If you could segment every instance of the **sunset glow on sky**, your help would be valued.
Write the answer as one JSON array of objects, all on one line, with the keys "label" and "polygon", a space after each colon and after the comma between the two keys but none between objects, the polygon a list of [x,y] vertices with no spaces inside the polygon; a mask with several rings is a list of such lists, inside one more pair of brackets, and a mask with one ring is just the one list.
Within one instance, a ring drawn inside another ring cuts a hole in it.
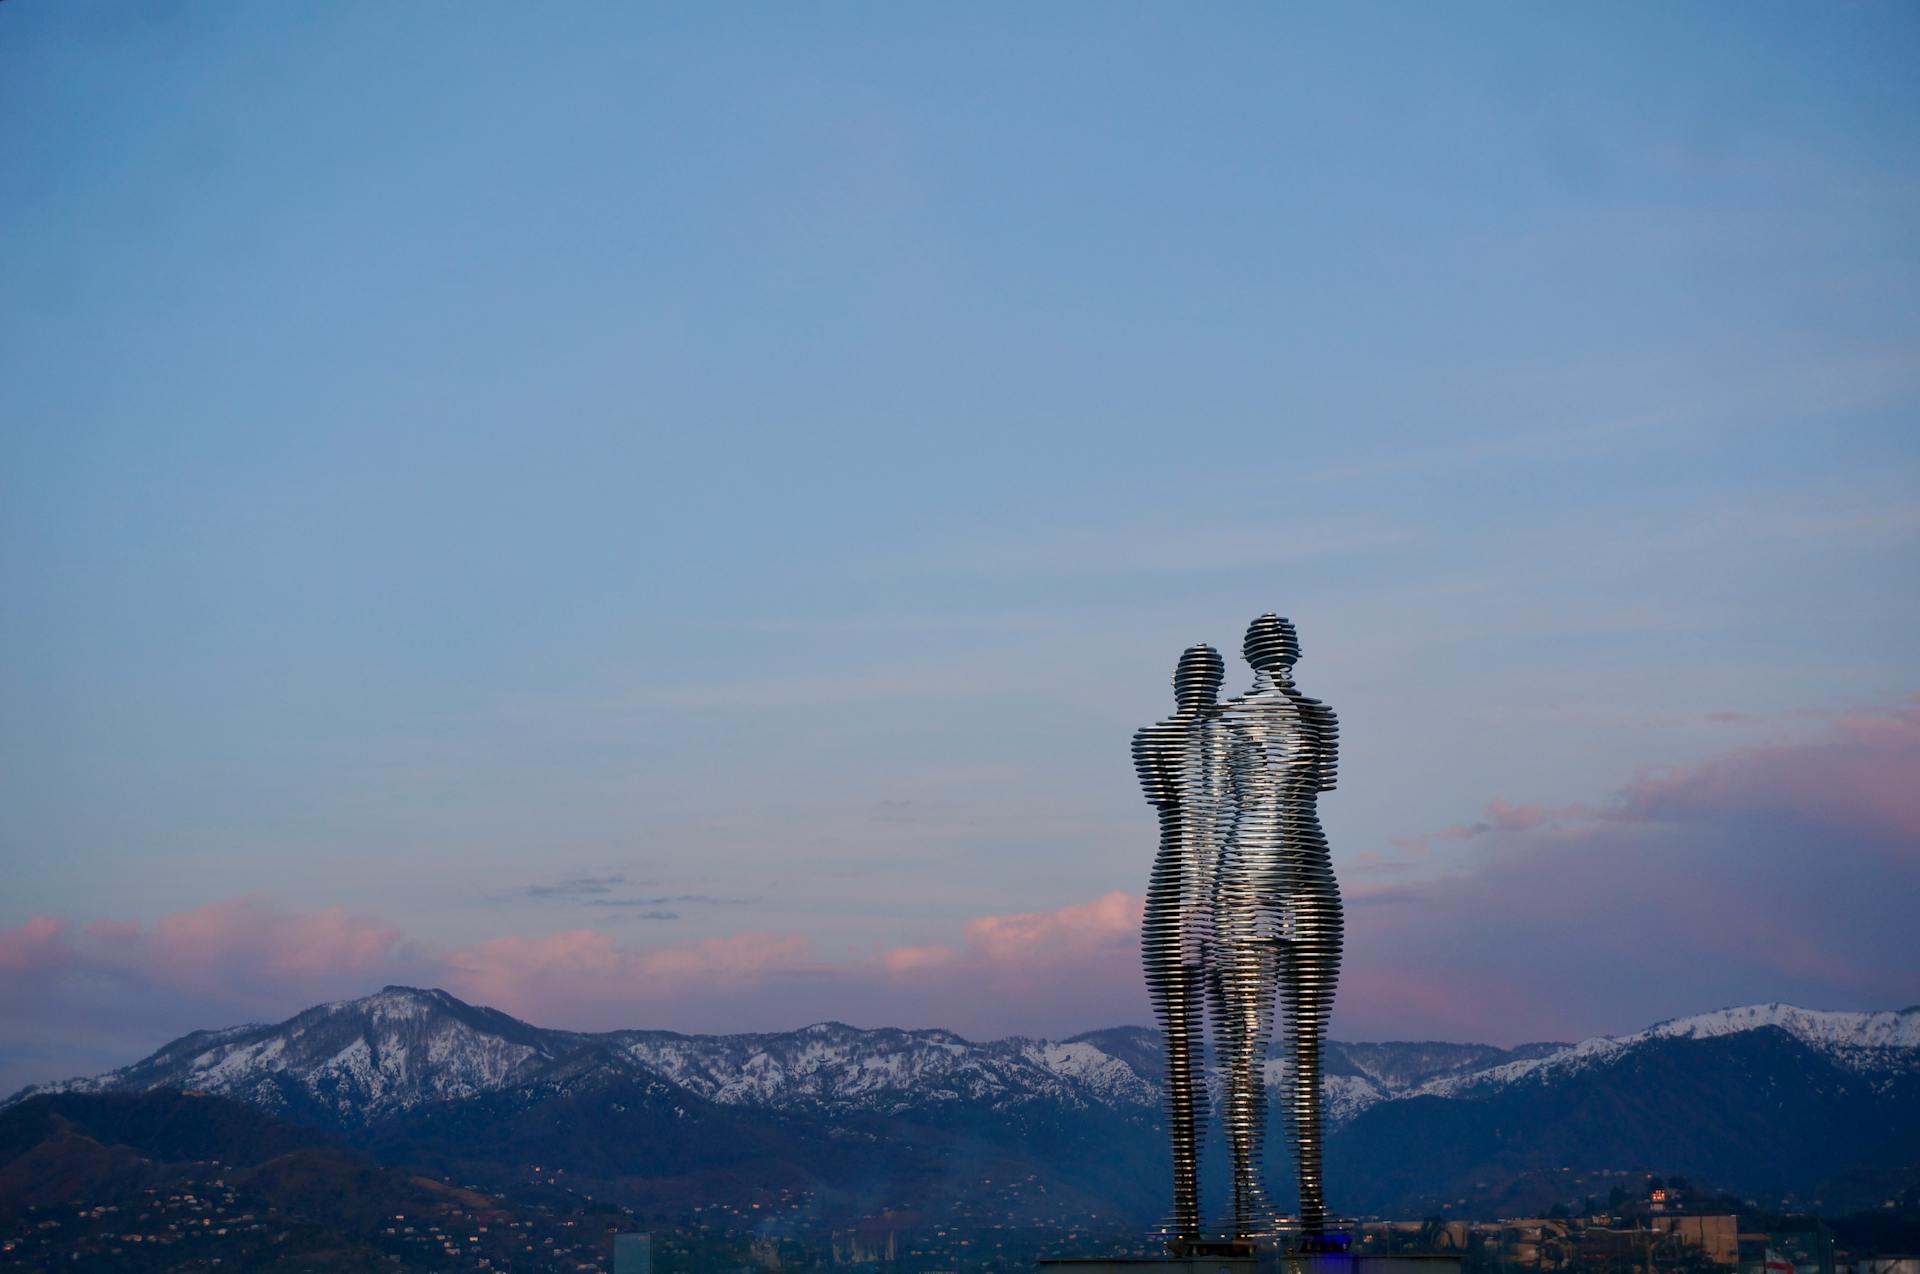
[{"label": "sunset glow on sky", "polygon": [[850,7],[50,4],[15,0],[0,19],[0,1089],[126,1063],[186,1030],[273,1018],[393,982],[434,985],[549,1026],[771,1031],[823,1020],[1055,1035],[1146,1019],[1136,929],[1156,832],[1127,760],[1131,731],[1170,710],[1173,660],[1196,639],[1235,653],[1246,621],[1272,608],[1300,627],[1300,685],[1341,714],[1341,786],[1320,804],[1349,911],[1335,1038],[1568,1039],[1739,1002],[1882,1009],[1920,1002],[1920,304],[1920,12],[1910,6]]}]

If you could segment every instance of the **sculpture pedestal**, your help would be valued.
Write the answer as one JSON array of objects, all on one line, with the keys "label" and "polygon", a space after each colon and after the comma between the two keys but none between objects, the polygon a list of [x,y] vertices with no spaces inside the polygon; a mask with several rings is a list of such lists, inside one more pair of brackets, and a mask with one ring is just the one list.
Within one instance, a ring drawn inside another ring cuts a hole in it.
[{"label": "sculpture pedestal", "polygon": [[1263,1268],[1258,1257],[1250,1255],[1208,1255],[1190,1254],[1178,1256],[1169,1254],[1163,1257],[1061,1257],[1041,1259],[1036,1267],[1042,1272],[1051,1271],[1059,1274],[1154,1274],[1160,1270],[1170,1274],[1253,1274]]},{"label": "sculpture pedestal", "polygon": [[1056,1257],[1040,1259],[1037,1269],[1056,1274],[1182,1274],[1255,1274],[1256,1270],[1274,1274],[1459,1274],[1461,1263],[1457,1254],[1371,1254],[1293,1253],[1271,1248],[1253,1252],[1228,1250],[1215,1255],[1205,1249],[1230,1247],[1224,1244],[1208,1244],[1201,1251],[1150,1257]]}]

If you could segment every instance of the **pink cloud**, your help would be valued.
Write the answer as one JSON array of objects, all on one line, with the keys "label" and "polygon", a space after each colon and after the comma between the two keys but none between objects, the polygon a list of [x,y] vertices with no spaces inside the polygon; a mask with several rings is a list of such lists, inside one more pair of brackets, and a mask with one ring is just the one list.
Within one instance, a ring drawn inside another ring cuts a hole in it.
[{"label": "pink cloud", "polygon": [[[39,916],[0,934],[0,1021],[6,1021],[5,1041],[64,1041],[63,1048],[37,1044],[30,1054],[0,1055],[0,1089],[126,1063],[187,1030],[281,1017],[320,1001],[362,994],[388,981],[415,981],[424,966],[402,958],[398,930],[335,908],[309,912],[292,911],[257,896],[217,901],[144,926],[121,920],[96,920],[79,928],[66,918]],[[63,1055],[71,1059],[64,1067],[52,1060]]]},{"label": "pink cloud", "polygon": [[1920,940],[1906,914],[1920,884],[1920,709],[1911,701],[1883,712],[1841,717],[1813,741],[1735,750],[1693,766],[1640,774],[1603,802],[1548,808],[1495,801],[1482,821],[1427,838],[1481,840],[1486,852],[1476,867],[1420,885],[1349,892],[1349,968],[1335,1026],[1357,1036],[1459,1031],[1465,1023],[1493,1042],[1642,1025],[1650,1019],[1728,1003],[1779,998],[1832,1007],[1886,1007],[1920,1000]]},{"label": "pink cloud", "polygon": [[[1815,741],[1732,751],[1692,767],[1640,774],[1605,800],[1552,807],[1495,797],[1477,821],[1420,839],[1477,842],[1479,863],[1440,880],[1399,874],[1377,859],[1347,873],[1348,943],[1335,1029],[1349,1038],[1476,1038],[1498,1043],[1637,1027],[1653,1018],[1725,1003],[1779,998],[1832,1007],[1896,1005],[1920,1001],[1920,940],[1908,915],[1920,878],[1920,700],[1880,713],[1840,717]],[[974,917],[952,937],[879,949],[864,958],[823,960],[801,935],[748,932],[685,945],[629,946],[597,928],[488,938],[440,953],[420,952],[395,926],[337,908],[293,911],[258,896],[221,900],[144,925],[38,916],[0,934],[0,1007],[16,1020],[78,1022],[82,1013],[153,1024],[141,1051],[187,1029],[294,1012],[318,1000],[365,993],[390,980],[439,986],[542,1024],[592,1029],[642,1025],[695,1030],[788,1029],[831,1017],[871,1025],[944,1026],[982,1038],[1014,1032],[1055,1035],[1149,1018],[1136,945],[1141,899],[1117,890],[1082,903]]]},{"label": "pink cloud", "polygon": [[100,919],[90,923],[73,939],[70,920],[40,915],[0,935],[0,971],[46,975],[77,974],[198,996],[244,1007],[281,1002],[290,994],[327,994],[361,986],[369,973],[397,970],[400,931],[334,908],[311,912],[288,911],[257,895],[211,903],[159,919],[149,930],[131,922]]},{"label": "pink cloud", "polygon": [[61,980],[76,975],[150,1005],[164,999],[196,1015],[180,1028],[230,1023],[237,1014],[268,1016],[296,1011],[316,1001],[364,993],[392,980],[444,986],[465,998],[546,1024],[581,1027],[672,1026],[687,1029],[793,1028],[829,1018],[948,1026],[983,1034],[1056,1030],[1063,1021],[1086,1028],[1134,1018],[1143,1002],[1136,949],[1140,900],[1119,892],[1053,910],[981,916],[963,924],[964,942],[885,948],[866,958],[823,962],[803,936],[747,932],[684,945],[626,946],[608,932],[582,927],[534,937],[500,936],[437,954],[416,952],[398,928],[336,908],[295,912],[257,896],[220,900],[146,925],[97,920],[78,933],[66,919],[40,916],[0,936],[0,999],[17,1001],[37,987],[54,999]]},{"label": "pink cloud", "polygon": [[443,976],[449,988],[464,997],[520,1015],[547,1020],[558,1014],[572,1023],[633,1026],[659,1020],[657,1015],[690,1002],[721,1002],[757,988],[770,979],[804,972],[813,966],[807,941],[792,935],[741,934],[683,946],[627,948],[600,930],[574,929],[535,939],[500,937],[455,952],[446,958]]},{"label": "pink cloud", "polygon": [[825,962],[798,936],[748,933],[684,946],[628,948],[598,930],[573,930],[536,939],[500,938],[465,948],[448,957],[447,985],[458,993],[510,1011],[597,1026],[670,1025],[686,1029],[788,1029],[830,1017],[874,1024],[942,1025],[976,1034],[1083,1029],[1139,1018],[1145,1005],[1137,952],[1140,899],[1116,890],[1097,899],[1050,910],[982,916],[965,923],[962,944],[929,943],[881,949],[868,958]]},{"label": "pink cloud", "polygon": [[334,907],[312,912],[289,912],[258,896],[246,896],[163,917],[140,944],[145,962],[172,986],[216,997],[253,986],[332,986],[393,964],[401,938],[400,931]]},{"label": "pink cloud", "polygon": [[872,965],[840,969],[848,1001],[863,1005],[872,1020],[945,1025],[969,1034],[987,1036],[1016,1032],[1057,1035],[1148,1018],[1139,954],[1140,898],[1120,890],[1091,900],[1054,909],[977,917],[964,925],[962,945],[921,945],[882,950]]},{"label": "pink cloud", "polygon": [[70,958],[70,949],[64,940],[71,925],[66,919],[37,914],[13,929],[0,931],[0,972],[23,972],[53,967]]},{"label": "pink cloud", "polygon": [[950,966],[960,958],[959,953],[949,946],[937,944],[898,948],[883,951],[878,958],[882,966],[890,974],[903,975]]},{"label": "pink cloud", "polygon": [[970,921],[965,929],[967,942],[991,963],[1018,966],[1039,959],[1104,953],[1112,948],[1136,942],[1141,918],[1141,902],[1122,891],[1113,891],[1089,903],[1066,906],[1055,910],[982,917]]},{"label": "pink cloud", "polygon": [[1852,714],[1836,720],[1825,737],[1812,743],[1743,749],[1694,766],[1642,773],[1625,791],[1615,816],[1660,819],[1745,815],[1792,818],[1844,827],[1868,836],[1883,836],[1909,851],[1920,849],[1920,696],[1883,714]]}]

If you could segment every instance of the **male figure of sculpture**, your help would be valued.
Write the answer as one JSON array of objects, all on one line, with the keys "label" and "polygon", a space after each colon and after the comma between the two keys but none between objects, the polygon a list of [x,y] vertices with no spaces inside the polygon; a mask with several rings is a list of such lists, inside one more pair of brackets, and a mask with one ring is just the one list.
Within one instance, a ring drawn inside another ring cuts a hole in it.
[{"label": "male figure of sculpture", "polygon": [[1317,794],[1334,788],[1338,726],[1332,710],[1297,691],[1291,675],[1301,649],[1292,623],[1269,612],[1252,621],[1243,650],[1256,675],[1252,687],[1217,710],[1229,751],[1231,828],[1216,878],[1212,990],[1225,1082],[1224,1114],[1232,1162],[1234,1235],[1243,1239],[1264,1231],[1271,1219],[1261,1189],[1266,1096],[1263,1073],[1276,993],[1280,994],[1289,1081],[1281,1112],[1296,1162],[1302,1234],[1321,1235],[1327,1219],[1321,1168],[1321,1056],[1338,973],[1343,927],[1341,902],[1317,812]]},{"label": "male figure of sculpture", "polygon": [[1201,643],[1183,652],[1174,674],[1176,713],[1135,733],[1131,754],[1147,800],[1159,810],[1160,837],[1145,909],[1142,950],[1148,988],[1165,1041],[1167,1102],[1174,1177],[1173,1237],[1177,1246],[1200,1238],[1196,1169],[1204,1107],[1202,1012],[1222,808],[1220,793],[1227,776],[1226,753],[1214,706],[1224,673],[1224,661],[1212,647]]}]

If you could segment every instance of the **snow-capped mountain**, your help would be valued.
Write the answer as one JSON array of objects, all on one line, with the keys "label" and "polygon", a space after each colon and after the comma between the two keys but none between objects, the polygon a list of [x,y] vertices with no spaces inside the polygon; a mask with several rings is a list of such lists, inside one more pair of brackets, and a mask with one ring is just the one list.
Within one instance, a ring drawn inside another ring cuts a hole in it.
[{"label": "snow-capped mountain", "polygon": [[41,1092],[110,1092],[178,1088],[233,1097],[272,1111],[356,1123],[370,1122],[426,1101],[457,1099],[532,1081],[545,1069],[587,1046],[587,1037],[536,1028],[497,1011],[468,1005],[443,991],[390,987],[362,999],[321,1004],[278,1024],[241,1026],[191,1033],[130,1066],[98,1076],[27,1089],[15,1099]]},{"label": "snow-capped mountain", "polygon": [[[1149,1219],[1164,1207],[1160,1038],[1149,1028],[1114,1028],[1061,1040],[972,1041],[944,1030],[867,1030],[829,1022],[786,1033],[708,1036],[639,1030],[590,1033],[543,1029],[437,991],[392,987],[362,999],[319,1005],[281,1023],[196,1032],[121,1070],[17,1093],[8,1107],[48,1093],[121,1094],[174,1088],[232,1097],[301,1123],[324,1125],[385,1160],[509,1188],[538,1164],[633,1194],[636,1204],[729,1191],[750,1202],[775,1181],[860,1199],[906,1182],[959,1208],[978,1183],[954,1165],[995,1162],[994,1178],[1033,1183],[1035,1200],[1070,1198]],[[1844,1014],[1762,1004],[1672,1020],[1630,1035],[1511,1049],[1454,1043],[1329,1043],[1325,1057],[1329,1179],[1348,1209],[1392,1213],[1496,1196],[1546,1163],[1561,1171],[1675,1171],[1761,1196],[1802,1199],[1883,1151],[1888,1138],[1920,1136],[1920,1009]],[[1269,1084],[1285,1081],[1284,1062],[1268,1064]]]},{"label": "snow-capped mountain", "polygon": [[1629,1035],[1597,1038],[1474,1072],[1439,1076],[1362,1110],[1329,1136],[1328,1163],[1345,1163],[1346,1206],[1426,1212],[1446,1203],[1499,1215],[1581,1200],[1553,1193],[1550,1182],[1633,1170],[1678,1175],[1788,1210],[1878,1206],[1891,1194],[1875,1194],[1860,1182],[1889,1179],[1886,1170],[1910,1164],[1920,1140],[1920,1009],[1877,1013],[1816,1013],[1783,1005],[1756,1005],[1675,1019]]},{"label": "snow-capped mountain", "polygon": [[[123,1069],[19,1093],[137,1091],[174,1087],[231,1096],[282,1114],[366,1126],[421,1105],[531,1087],[576,1084],[595,1074],[658,1080],[713,1104],[820,1116],[861,1112],[884,1116],[954,1104],[1004,1112],[1035,1108],[1151,1113],[1160,1101],[1159,1037],[1148,1028],[1116,1028],[1058,1041],[1017,1038],[976,1043],[944,1030],[864,1029],[828,1022],[791,1032],[714,1036],[631,1030],[595,1034],[540,1028],[436,990],[390,987],[363,999],[319,1005],[281,1023],[196,1032]],[[1871,1077],[1920,1073],[1920,1008],[1878,1013],[1823,1012],[1769,1003],[1667,1021],[1630,1035],[1506,1049],[1474,1044],[1329,1042],[1325,1066],[1328,1119],[1336,1127],[1381,1104],[1412,1097],[1482,1099],[1517,1085],[1545,1085],[1617,1063],[1656,1041],[1709,1039],[1777,1028],[1846,1071]],[[1270,1086],[1285,1082],[1287,1064],[1275,1059],[1265,1069]]]},{"label": "snow-capped mountain", "polygon": [[[173,1087],[234,1097],[269,1110],[344,1124],[372,1124],[421,1104],[579,1078],[599,1068],[658,1077],[714,1104],[817,1114],[864,1112],[887,1115],[949,1103],[1003,1111],[1035,1107],[1151,1112],[1158,1107],[1161,1063],[1157,1033],[1141,1027],[1115,1028],[1057,1041],[1013,1038],[976,1043],[944,1030],[863,1029],[826,1022],[791,1032],[712,1036],[637,1030],[593,1034],[540,1028],[436,990],[390,987],[363,999],[322,1004],[281,1023],[196,1032],[123,1069],[22,1092],[127,1092]],[[1529,1055],[1476,1044],[1332,1044],[1327,1055],[1329,1113],[1339,1121],[1436,1077],[1476,1072]],[[1285,1063],[1268,1063],[1269,1082],[1282,1081]]]},{"label": "snow-capped mountain", "polygon": [[[1323,1101],[1329,1125],[1339,1125],[1381,1102],[1403,1097],[1431,1083],[1479,1074],[1503,1065],[1515,1064],[1563,1050],[1567,1045],[1554,1043],[1527,1044],[1508,1051],[1485,1045],[1432,1042],[1352,1043],[1329,1041],[1323,1066]],[[1286,1083],[1287,1062],[1277,1058],[1268,1062],[1264,1072],[1269,1088]]]},{"label": "snow-capped mountain", "polygon": [[1151,1107],[1159,1098],[1157,1086],[1126,1062],[1084,1039],[1057,1042],[1017,1038],[976,1044],[944,1030],[863,1030],[827,1022],[789,1033],[713,1037],[634,1031],[604,1037],[635,1060],[701,1096],[723,1104],[828,1112],[854,1109],[892,1113],[933,1102],[978,1102],[999,1109],[1046,1101],[1076,1108],[1089,1105]]},{"label": "snow-capped mountain", "polygon": [[1546,1083],[1582,1071],[1616,1064],[1641,1046],[1655,1040],[1699,1040],[1738,1035],[1775,1027],[1841,1068],[1859,1074],[1898,1074],[1920,1071],[1920,1007],[1871,1013],[1814,1011],[1776,1002],[1721,1010],[1669,1020],[1629,1035],[1595,1038],[1501,1064],[1434,1077],[1408,1090],[1404,1095],[1459,1097],[1481,1095],[1523,1082]]},{"label": "snow-capped mountain", "polygon": [[593,1034],[538,1028],[493,1010],[468,1005],[443,991],[390,987],[363,999],[322,1004],[281,1023],[195,1032],[126,1068],[22,1091],[14,1100],[45,1092],[105,1092],[179,1088],[233,1097],[276,1112],[348,1124],[371,1124],[425,1103],[463,1099],[513,1089],[577,1082],[597,1070],[656,1077],[716,1104],[819,1113],[863,1111],[885,1114],[949,1101],[1003,1110],[1042,1103],[1062,1107],[1152,1108],[1160,1097],[1155,1081],[1087,1039],[1044,1041],[1019,1038],[977,1043],[942,1030],[865,1030],[829,1022],[786,1033],[706,1037],[644,1030]]}]

